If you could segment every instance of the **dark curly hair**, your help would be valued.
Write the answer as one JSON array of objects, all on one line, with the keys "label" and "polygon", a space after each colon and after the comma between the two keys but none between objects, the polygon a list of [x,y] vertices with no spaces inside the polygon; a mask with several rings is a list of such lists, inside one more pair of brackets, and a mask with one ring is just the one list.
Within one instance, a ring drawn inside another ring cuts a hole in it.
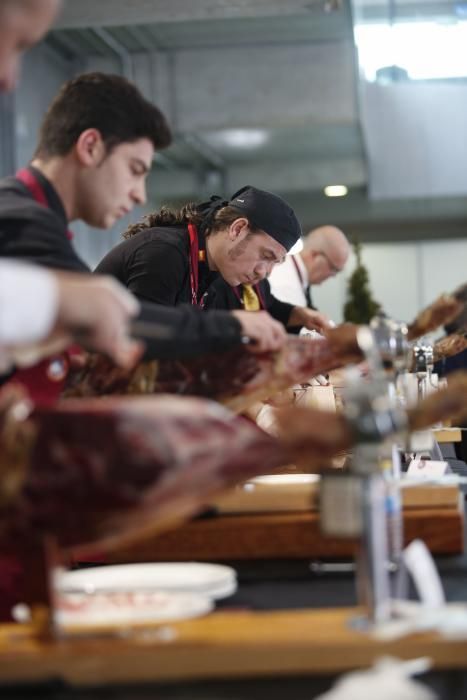
[{"label": "dark curly hair", "polygon": [[[246,218],[237,208],[227,205],[217,209],[208,222],[206,222],[206,213],[199,211],[199,205],[191,202],[176,211],[164,206],[158,211],[145,216],[142,220],[129,226],[123,234],[124,238],[128,239],[146,229],[158,227],[185,226],[192,222],[198,228],[205,225],[205,233],[212,234],[229,226],[238,218]],[[249,227],[252,233],[256,233],[259,229],[251,224],[249,220]]]}]

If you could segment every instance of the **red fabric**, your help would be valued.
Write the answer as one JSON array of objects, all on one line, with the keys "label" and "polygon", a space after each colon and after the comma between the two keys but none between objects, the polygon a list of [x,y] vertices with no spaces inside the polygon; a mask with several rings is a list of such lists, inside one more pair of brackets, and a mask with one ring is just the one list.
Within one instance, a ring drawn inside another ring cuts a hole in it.
[{"label": "red fabric", "polygon": [[31,367],[17,370],[12,377],[10,382],[23,386],[32,400],[37,405],[52,405],[58,400],[64,388],[68,372],[74,356],[81,354],[82,350],[78,345],[72,345],[64,353],[48,358]]},{"label": "red fabric", "polygon": [[[64,384],[69,364],[68,359],[65,354],[62,356],[57,356],[53,358],[49,358],[32,367],[27,368],[16,371],[11,380],[13,383],[22,385],[27,391],[34,403],[40,405],[51,405],[57,401],[64,387]],[[54,369],[59,366],[63,367],[63,375],[61,379],[53,379],[50,377],[54,375]]]},{"label": "red fabric", "polygon": [[5,554],[0,552],[0,621],[12,621],[11,611],[14,605],[21,602],[22,594],[22,580],[24,575],[24,571],[23,567],[16,556],[11,554]]},{"label": "red fabric", "polygon": [[199,279],[199,262],[205,262],[206,258],[206,250],[199,250],[199,242],[197,230],[193,223],[188,223],[188,230],[190,242],[190,278],[192,305],[204,308],[205,302],[205,295],[198,301]]},{"label": "red fabric", "polygon": [[[15,177],[23,183],[30,191],[36,202],[49,209],[49,204],[45,193],[40,183],[32,171],[27,168],[24,168],[17,171]],[[67,230],[66,235],[69,240],[73,240],[74,234],[69,230]]]}]

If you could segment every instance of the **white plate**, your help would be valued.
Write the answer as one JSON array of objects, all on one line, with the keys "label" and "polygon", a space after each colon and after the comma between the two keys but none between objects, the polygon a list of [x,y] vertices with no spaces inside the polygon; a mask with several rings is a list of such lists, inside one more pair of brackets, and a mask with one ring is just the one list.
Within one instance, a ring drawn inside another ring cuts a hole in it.
[{"label": "white plate", "polygon": [[310,484],[318,482],[320,479],[320,475],[316,474],[273,474],[269,475],[265,475],[253,478],[248,483],[282,486],[289,485],[295,485]]},{"label": "white plate", "polygon": [[237,586],[235,569],[225,566],[192,562],[184,563],[157,563],[118,565],[95,567],[73,571],[67,571],[57,570],[55,577],[55,585],[57,590],[61,592],[84,592],[88,594],[104,592],[171,591],[181,591],[199,593],[217,599],[233,594]]},{"label": "white plate", "polygon": [[84,593],[68,593],[58,594],[55,611],[55,621],[59,626],[77,628],[93,626],[110,626],[152,624],[171,622],[197,617],[211,612],[214,604],[211,598],[196,594],[168,592],[115,592],[99,593],[91,595]]}]

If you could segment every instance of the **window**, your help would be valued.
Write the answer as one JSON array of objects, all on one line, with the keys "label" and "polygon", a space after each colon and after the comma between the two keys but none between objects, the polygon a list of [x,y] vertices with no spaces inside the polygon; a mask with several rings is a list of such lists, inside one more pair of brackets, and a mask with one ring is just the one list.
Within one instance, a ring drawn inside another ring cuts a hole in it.
[{"label": "window", "polygon": [[398,22],[392,25],[385,23],[368,23],[356,25],[354,29],[355,40],[358,48],[360,69],[366,81],[374,81],[384,74],[391,76],[391,68],[395,69],[392,74],[399,77],[404,75],[411,80],[446,79],[467,77],[467,23],[453,19],[448,24],[434,21],[412,22]]}]

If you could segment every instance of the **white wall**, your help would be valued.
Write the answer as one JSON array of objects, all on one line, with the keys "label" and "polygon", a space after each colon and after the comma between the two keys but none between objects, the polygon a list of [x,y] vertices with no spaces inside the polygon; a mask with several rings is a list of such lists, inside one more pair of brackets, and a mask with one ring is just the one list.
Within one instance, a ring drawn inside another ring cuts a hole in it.
[{"label": "white wall", "polygon": [[109,230],[95,229],[88,226],[82,222],[74,222],[70,227],[74,234],[73,244],[76,250],[83,260],[88,264],[93,270],[109,250],[122,241],[121,235],[131,223],[137,222],[147,213],[153,211],[157,207],[151,206],[144,207],[137,207],[127,216],[118,221],[118,223]]},{"label": "white wall", "polygon": [[[440,293],[451,291],[461,284],[467,282],[467,240],[452,240],[385,244],[364,244],[362,258],[369,273],[371,290],[375,299],[380,303],[387,314],[399,320],[406,321],[412,320],[420,309],[432,302]],[[353,254],[344,273],[313,288],[313,300],[317,307],[338,322],[342,321],[342,312],[346,299],[347,281],[356,266]]]},{"label": "white wall", "polygon": [[436,81],[425,83],[410,82],[385,85],[364,82],[361,91],[361,116],[369,166],[369,194],[372,199],[453,196],[464,196],[467,192],[467,140],[464,136],[467,110],[467,87],[466,83],[444,84]]}]

